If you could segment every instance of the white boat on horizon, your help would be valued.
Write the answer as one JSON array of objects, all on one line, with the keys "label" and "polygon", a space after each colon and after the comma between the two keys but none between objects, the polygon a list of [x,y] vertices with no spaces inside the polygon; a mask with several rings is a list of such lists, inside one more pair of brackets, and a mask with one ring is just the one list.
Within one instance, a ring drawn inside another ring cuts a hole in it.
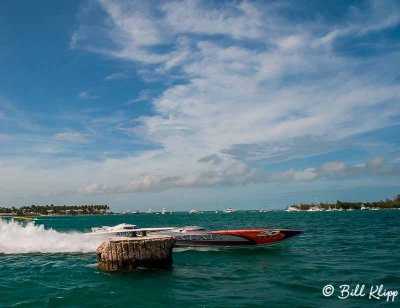
[{"label": "white boat on horizon", "polygon": [[196,209],[193,209],[189,211],[189,214],[201,214],[204,212]]},{"label": "white boat on horizon", "polygon": [[287,207],[288,208],[284,211],[289,212],[300,212],[301,210],[296,206],[292,206],[294,205]]},{"label": "white boat on horizon", "polygon": [[310,207],[307,211],[308,212],[315,212],[322,211],[322,209],[318,206],[314,206]]},{"label": "white boat on horizon", "polygon": [[172,212],[171,211],[167,211],[167,209],[166,208],[162,208],[161,214],[172,214]]},{"label": "white boat on horizon", "polygon": [[226,213],[234,213],[238,211],[230,207],[226,209],[225,208],[223,212]]}]

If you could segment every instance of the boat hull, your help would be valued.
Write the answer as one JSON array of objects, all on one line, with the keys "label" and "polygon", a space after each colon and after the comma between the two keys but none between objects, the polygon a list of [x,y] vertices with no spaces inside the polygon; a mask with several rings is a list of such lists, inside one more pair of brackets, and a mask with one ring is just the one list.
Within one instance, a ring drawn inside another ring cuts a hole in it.
[{"label": "boat hull", "polygon": [[196,232],[181,233],[167,232],[176,238],[176,247],[208,247],[212,246],[223,247],[259,246],[273,245],[287,240],[303,232],[298,230],[278,229],[257,229],[253,230],[240,230],[218,231]]}]

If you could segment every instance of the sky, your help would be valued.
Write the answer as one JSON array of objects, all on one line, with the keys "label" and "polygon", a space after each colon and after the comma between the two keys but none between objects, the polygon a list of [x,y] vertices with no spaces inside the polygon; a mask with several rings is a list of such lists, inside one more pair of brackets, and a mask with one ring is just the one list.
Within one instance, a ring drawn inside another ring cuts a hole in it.
[{"label": "sky", "polygon": [[0,1],[0,206],[21,206],[31,204],[109,204],[113,211],[159,209],[163,207],[176,211],[196,208],[214,210],[230,206],[238,209],[283,208],[294,203],[307,202],[364,201],[391,198],[400,193],[400,1],[112,1],[106,0],[74,1]]}]

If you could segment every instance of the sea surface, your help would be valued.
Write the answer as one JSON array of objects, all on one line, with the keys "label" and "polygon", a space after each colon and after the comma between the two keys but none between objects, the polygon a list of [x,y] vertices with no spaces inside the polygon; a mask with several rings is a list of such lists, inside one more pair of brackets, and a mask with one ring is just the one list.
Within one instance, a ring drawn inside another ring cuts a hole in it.
[{"label": "sea surface", "polygon": [[[400,292],[400,210],[377,211],[327,212],[306,212],[294,213],[278,211],[267,213],[240,212],[229,214],[211,212],[202,214],[175,213],[171,215],[140,214],[136,215],[55,217],[41,217],[33,224],[22,224],[0,220],[0,307],[221,307],[400,307],[400,295],[388,302],[384,296],[379,299],[367,299],[371,286],[382,285],[384,289]],[[198,225],[211,229],[229,229],[274,227],[300,229],[306,232],[283,244],[263,248],[199,249],[182,249],[174,253],[174,261],[172,270],[149,270],[140,272],[112,274],[99,271],[96,267],[96,256],[94,251],[98,244],[84,239],[81,233],[89,231],[92,226],[115,225],[122,222],[131,223],[144,227]],[[354,289],[358,285],[365,285],[364,296],[339,299],[341,285],[347,285]],[[335,288],[333,295],[327,297],[322,294],[323,287],[329,284]]]}]

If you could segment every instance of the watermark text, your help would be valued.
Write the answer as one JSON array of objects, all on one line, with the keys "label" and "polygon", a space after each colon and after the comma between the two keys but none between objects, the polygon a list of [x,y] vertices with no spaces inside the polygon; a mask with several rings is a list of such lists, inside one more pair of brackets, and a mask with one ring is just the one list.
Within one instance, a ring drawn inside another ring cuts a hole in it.
[{"label": "watermark text", "polygon": [[343,284],[335,288],[332,284],[329,284],[324,286],[322,290],[322,294],[326,297],[336,296],[339,299],[344,300],[349,298],[366,297],[371,300],[384,300],[387,302],[394,302],[399,294],[397,290],[386,289],[383,284],[377,285],[369,285],[361,284],[353,285]]}]

